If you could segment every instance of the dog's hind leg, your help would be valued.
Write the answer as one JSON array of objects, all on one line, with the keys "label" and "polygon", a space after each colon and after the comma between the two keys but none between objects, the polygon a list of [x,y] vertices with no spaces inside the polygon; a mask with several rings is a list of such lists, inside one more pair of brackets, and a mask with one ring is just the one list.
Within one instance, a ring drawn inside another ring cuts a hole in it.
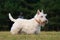
[{"label": "dog's hind leg", "polygon": [[19,25],[19,24],[14,23],[12,27],[10,33],[11,31],[11,34],[15,35],[13,34],[18,34],[21,28]]},{"label": "dog's hind leg", "polygon": [[18,34],[19,30],[18,28],[14,28],[12,27],[10,32],[13,34]]}]

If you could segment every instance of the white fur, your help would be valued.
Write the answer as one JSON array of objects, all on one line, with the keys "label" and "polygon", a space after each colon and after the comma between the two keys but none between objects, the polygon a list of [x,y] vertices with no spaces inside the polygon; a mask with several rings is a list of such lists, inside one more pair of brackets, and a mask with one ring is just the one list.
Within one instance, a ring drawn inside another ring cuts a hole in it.
[{"label": "white fur", "polygon": [[[14,22],[14,23],[11,28],[11,31],[9,31],[13,34],[18,34],[19,30],[20,32],[25,32],[27,34],[31,34],[38,33],[36,34],[40,33],[40,28],[42,25],[37,22],[36,21],[35,19],[39,20],[37,21],[41,20],[41,22],[45,22],[43,21],[47,20],[45,16],[45,14],[43,14],[43,10],[41,13],[38,9],[36,16],[35,14],[34,18],[28,20],[26,19],[17,18],[19,19],[13,19],[13,18],[9,12],[9,19]],[[40,18],[41,15],[45,17],[44,18]],[[39,14],[38,15],[38,13],[39,13]],[[22,31],[20,31],[20,30],[21,30]]]}]

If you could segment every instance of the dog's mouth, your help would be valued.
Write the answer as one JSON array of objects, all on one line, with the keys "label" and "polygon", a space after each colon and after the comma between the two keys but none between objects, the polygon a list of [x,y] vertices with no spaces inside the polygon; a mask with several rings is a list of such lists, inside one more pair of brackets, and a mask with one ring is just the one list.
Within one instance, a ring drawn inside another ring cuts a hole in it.
[{"label": "dog's mouth", "polygon": [[45,25],[47,23],[45,22],[41,22],[41,25]]},{"label": "dog's mouth", "polygon": [[45,21],[40,23],[43,25],[44,25],[48,23],[48,21]]}]

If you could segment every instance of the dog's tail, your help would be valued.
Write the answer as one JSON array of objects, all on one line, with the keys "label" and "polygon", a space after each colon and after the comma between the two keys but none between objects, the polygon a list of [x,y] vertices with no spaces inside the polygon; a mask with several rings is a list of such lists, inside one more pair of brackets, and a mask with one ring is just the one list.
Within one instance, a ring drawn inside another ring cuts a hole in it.
[{"label": "dog's tail", "polygon": [[14,22],[17,20],[13,18],[9,12],[9,19]]}]

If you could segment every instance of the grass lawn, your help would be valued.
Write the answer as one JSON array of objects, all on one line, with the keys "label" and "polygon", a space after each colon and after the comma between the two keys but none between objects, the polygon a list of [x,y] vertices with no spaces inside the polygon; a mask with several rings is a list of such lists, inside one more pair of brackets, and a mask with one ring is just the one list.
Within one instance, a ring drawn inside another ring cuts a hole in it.
[{"label": "grass lawn", "polygon": [[5,32],[0,32],[0,40],[60,40],[60,32],[41,32],[40,34],[36,35],[35,34],[29,35],[25,34],[24,36],[24,34],[18,35],[11,35],[10,32],[3,31]]}]

